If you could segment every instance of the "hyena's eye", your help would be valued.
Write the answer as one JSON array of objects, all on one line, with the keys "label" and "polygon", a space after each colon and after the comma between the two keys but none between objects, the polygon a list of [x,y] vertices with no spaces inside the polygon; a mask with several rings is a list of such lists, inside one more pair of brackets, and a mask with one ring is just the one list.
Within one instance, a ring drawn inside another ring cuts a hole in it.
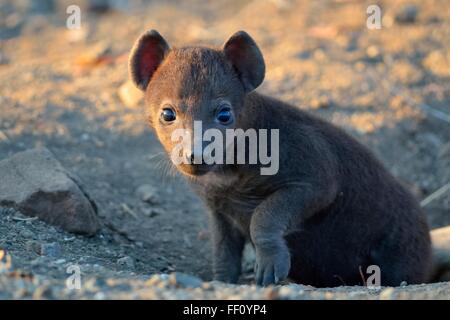
[{"label": "hyena's eye", "polygon": [[162,110],[161,115],[161,119],[165,122],[171,122],[175,120],[176,118],[176,114],[173,108],[169,107],[166,107]]},{"label": "hyena's eye", "polygon": [[230,124],[233,120],[233,116],[230,105],[226,103],[223,103],[219,108],[216,114],[216,120],[222,124]]}]

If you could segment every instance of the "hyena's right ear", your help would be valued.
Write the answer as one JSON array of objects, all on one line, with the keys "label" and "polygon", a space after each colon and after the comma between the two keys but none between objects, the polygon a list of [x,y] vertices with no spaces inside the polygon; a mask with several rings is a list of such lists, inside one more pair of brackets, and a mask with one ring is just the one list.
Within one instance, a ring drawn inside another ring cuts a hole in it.
[{"label": "hyena's right ear", "polygon": [[130,53],[129,60],[129,74],[133,82],[140,90],[145,91],[151,78],[158,67],[159,66],[170,49],[169,46],[162,36],[155,30],[149,30],[140,36],[135,43]]}]

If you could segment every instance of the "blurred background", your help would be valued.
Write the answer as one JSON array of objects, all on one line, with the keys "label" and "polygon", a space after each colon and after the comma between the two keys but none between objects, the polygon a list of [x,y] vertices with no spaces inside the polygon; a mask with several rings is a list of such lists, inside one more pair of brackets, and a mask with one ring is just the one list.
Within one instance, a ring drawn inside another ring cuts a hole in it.
[{"label": "blurred background", "polygon": [[[381,161],[422,201],[432,228],[450,224],[450,4],[447,0],[395,1],[319,0],[302,1],[284,0],[238,1],[79,0],[0,0],[0,159],[34,146],[47,146],[70,171],[80,176],[97,205],[104,226],[100,238],[81,240],[66,249],[75,262],[83,256],[102,257],[103,265],[112,268],[116,257],[126,253],[138,262],[131,267],[134,272],[168,271],[179,270],[210,278],[207,221],[202,206],[181,178],[168,175],[161,154],[162,149],[143,120],[141,95],[127,81],[127,57],[133,42],[145,29],[157,29],[173,47],[196,44],[219,46],[236,30],[246,30],[260,46],[266,59],[267,69],[266,79],[259,91],[290,102],[341,127],[371,148]],[[19,226],[4,220],[0,234],[0,244],[13,241],[20,236]],[[376,3],[381,9],[381,29],[367,28],[367,7]],[[81,11],[80,29],[68,29],[66,23],[70,15],[66,12],[68,5],[77,5]],[[154,189],[155,202],[142,201],[136,190],[144,185]],[[108,246],[117,246],[117,252],[109,253]],[[30,258],[24,258],[20,263],[27,267]]]}]

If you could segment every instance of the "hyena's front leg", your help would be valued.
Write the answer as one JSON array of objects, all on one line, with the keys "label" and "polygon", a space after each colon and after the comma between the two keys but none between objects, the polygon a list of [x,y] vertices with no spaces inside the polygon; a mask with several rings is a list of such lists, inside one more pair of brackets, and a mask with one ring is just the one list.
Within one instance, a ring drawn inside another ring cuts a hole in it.
[{"label": "hyena's front leg", "polygon": [[242,254],[245,243],[245,239],[239,230],[234,227],[222,214],[213,212],[212,217],[212,224],[213,258],[213,266],[214,280],[216,280],[231,283],[237,283],[241,272]]}]

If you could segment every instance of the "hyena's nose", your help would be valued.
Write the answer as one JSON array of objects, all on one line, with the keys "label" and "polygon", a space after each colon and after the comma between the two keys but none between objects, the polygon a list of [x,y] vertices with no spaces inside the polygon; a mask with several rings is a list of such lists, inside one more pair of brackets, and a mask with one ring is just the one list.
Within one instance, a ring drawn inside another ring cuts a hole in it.
[{"label": "hyena's nose", "polygon": [[202,165],[205,159],[203,153],[203,142],[198,142],[200,143],[190,143],[192,144],[187,146],[185,145],[183,149],[184,158],[184,162],[187,164],[196,165]]},{"label": "hyena's nose", "polygon": [[185,163],[190,164],[202,164],[203,160],[201,151],[195,152],[195,151],[191,149],[192,150],[187,150],[184,152],[185,162]]},{"label": "hyena's nose", "polygon": [[194,152],[190,151],[188,151],[187,153],[186,151],[185,157],[186,163],[190,164],[194,164],[195,157]]}]

